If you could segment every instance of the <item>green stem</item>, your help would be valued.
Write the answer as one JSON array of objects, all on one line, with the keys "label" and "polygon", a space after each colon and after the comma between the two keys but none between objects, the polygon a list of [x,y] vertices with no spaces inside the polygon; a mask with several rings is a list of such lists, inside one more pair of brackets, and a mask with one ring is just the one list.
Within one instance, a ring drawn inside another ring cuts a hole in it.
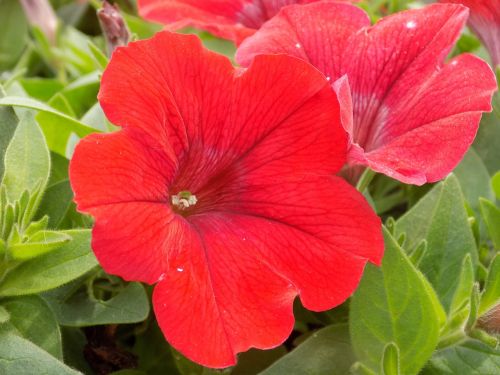
[{"label": "green stem", "polygon": [[466,338],[466,336],[464,332],[460,330],[460,331],[455,332],[440,338],[439,343],[438,341],[437,349],[443,349],[457,344],[462,341]]},{"label": "green stem", "polygon": [[362,193],[364,192],[371,182],[375,176],[376,174],[374,171],[369,168],[366,168],[356,185],[357,190]]}]

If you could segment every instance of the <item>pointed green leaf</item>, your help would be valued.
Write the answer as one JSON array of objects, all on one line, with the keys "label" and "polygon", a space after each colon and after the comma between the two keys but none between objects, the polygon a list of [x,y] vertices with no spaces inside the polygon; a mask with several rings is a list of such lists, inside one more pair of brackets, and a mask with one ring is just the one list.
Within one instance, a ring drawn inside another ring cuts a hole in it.
[{"label": "pointed green leaf", "polygon": [[458,312],[466,306],[470,301],[472,291],[474,284],[474,270],[472,264],[471,258],[468,253],[464,259],[458,285],[455,291],[452,301],[450,311],[450,315]]},{"label": "pointed green leaf", "polygon": [[19,374],[26,375],[54,374],[61,375],[82,375],[77,371],[72,369],[61,362],[51,355],[28,340],[16,335],[11,332],[0,333],[0,374],[11,375],[15,375]]},{"label": "pointed green leaf", "polygon": [[49,178],[50,166],[50,156],[42,133],[32,114],[26,113],[19,123],[12,139],[6,151],[5,158],[5,172],[2,183],[6,186],[7,197],[10,202],[13,202],[20,198],[25,190],[33,192],[40,183],[42,192]]},{"label": "pointed green leaf", "polygon": [[384,234],[386,247],[381,269],[372,265],[368,265],[359,287],[352,298],[349,321],[352,340],[354,349],[360,361],[376,372],[380,371],[380,366],[386,345],[392,342],[396,344],[400,351],[401,373],[406,375],[417,374],[431,355],[438,342],[440,329],[444,324],[446,317],[435,293],[426,279],[414,266],[389,232],[384,227]]},{"label": "pointed green leaf", "polygon": [[63,220],[71,206],[73,198],[73,194],[68,178],[57,182],[47,187],[46,192],[43,197],[38,210],[37,216],[46,215],[49,217],[49,226],[52,228],[58,228],[59,225]]},{"label": "pointed green leaf", "polygon": [[437,351],[421,373],[423,375],[494,375],[500,373],[500,350],[496,350],[476,340],[470,340],[460,345],[454,346],[441,351]]},{"label": "pointed green leaf", "polygon": [[491,202],[484,199],[480,199],[481,214],[487,226],[490,237],[495,248],[500,250],[500,209]]},{"label": "pointed green leaf", "polygon": [[10,313],[11,318],[9,322],[14,328],[16,333],[20,336],[29,340],[55,357],[62,360],[62,346],[60,329],[53,313],[45,301],[37,296],[22,296],[24,297],[11,298],[2,302],[3,307]]},{"label": "pointed green leaf", "polygon": [[300,374],[321,374],[340,375],[347,374],[355,359],[354,355],[351,348],[347,324],[329,326],[314,333],[307,339],[291,352],[281,358],[267,369],[259,374],[263,375]]},{"label": "pointed green leaf", "polygon": [[14,66],[18,61],[18,60],[26,46],[26,40],[28,36],[28,24],[19,0],[2,0],[0,3],[0,23],[1,27],[0,38],[0,71],[7,70]]},{"label": "pointed green leaf", "polygon": [[401,233],[407,233],[407,250],[412,250],[423,240],[427,240],[427,249],[418,266],[434,287],[446,311],[449,311],[455,290],[459,280],[463,260],[466,255],[470,254],[474,268],[478,258],[475,241],[468,220],[468,216],[464,206],[464,201],[457,178],[452,175],[436,186],[426,195],[410,210],[397,221],[395,232],[396,237]]},{"label": "pointed green leaf", "polygon": [[44,298],[48,301],[57,317],[59,324],[66,326],[73,326],[78,327],[109,324],[116,324],[137,323],[145,320],[149,313],[149,302],[143,286],[139,283],[129,283],[125,288],[112,298],[108,300],[100,300],[88,296],[86,289],[73,295],[68,298],[68,291],[74,286],[71,285],[54,290],[45,294]]},{"label": "pointed green leaf", "polygon": [[481,120],[480,127],[473,145],[476,152],[482,160],[491,175],[499,171],[500,169],[500,147],[497,146],[500,144],[500,123],[496,114],[494,113],[484,113]]},{"label": "pointed green leaf", "polygon": [[95,61],[101,70],[106,68],[107,64],[108,64],[109,60],[106,55],[102,52],[100,48],[90,41],[89,40],[88,45],[90,50]]},{"label": "pointed green leaf", "polygon": [[498,253],[492,261],[490,265],[486,282],[482,293],[480,299],[480,303],[478,313],[479,317],[485,313],[495,306],[500,303],[500,256]]},{"label": "pointed green leaf", "polygon": [[72,239],[71,237],[65,233],[61,232],[47,230],[39,231],[29,238],[27,242],[18,243],[9,246],[9,250],[11,257],[15,260],[25,261],[48,253],[59,248]]},{"label": "pointed green leaf", "polygon": [[97,261],[91,250],[90,244],[91,234],[89,230],[69,230],[62,232],[72,237],[72,240],[61,247],[47,254],[31,260],[24,262],[8,273],[0,284],[0,296],[12,296],[32,294],[52,289],[64,284],[84,274],[97,265]]},{"label": "pointed green leaf", "polygon": [[470,148],[462,161],[456,168],[453,173],[455,174],[460,184],[464,196],[466,200],[477,213],[479,209],[479,198],[483,197],[489,200],[494,199],[494,194],[490,182],[490,176],[488,171],[482,160],[473,148]]},{"label": "pointed green leaf", "polygon": [[[18,119],[14,112],[13,108],[7,107],[0,107],[0,167],[0,180],[3,176],[4,172],[4,159],[6,150],[14,134],[16,127],[18,123]],[[0,98],[4,96],[2,87],[0,85]]]},{"label": "pointed green leaf", "polygon": [[66,144],[70,135],[73,134],[81,138],[89,134],[99,131],[58,110],[51,106],[33,99],[23,97],[9,96],[0,99],[0,106],[13,106],[32,109],[42,112],[36,117],[46,137],[48,146],[51,150],[65,156],[66,150]]}]

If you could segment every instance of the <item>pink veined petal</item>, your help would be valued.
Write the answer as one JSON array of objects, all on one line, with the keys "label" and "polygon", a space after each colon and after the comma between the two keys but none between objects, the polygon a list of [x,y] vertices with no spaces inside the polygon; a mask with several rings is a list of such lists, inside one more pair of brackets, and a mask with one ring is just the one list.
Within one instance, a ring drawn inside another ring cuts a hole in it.
[{"label": "pink veined petal", "polygon": [[304,6],[290,6],[282,9],[278,15],[264,24],[258,32],[241,44],[236,54],[236,59],[241,65],[246,66],[254,59],[256,55],[282,53],[297,57],[310,62],[325,74],[332,83],[343,75],[341,68],[342,54],[350,36],[362,28],[370,25],[369,16],[361,9],[352,5],[336,2],[321,1]]},{"label": "pink veined petal", "polygon": [[[434,75],[458,38],[467,18],[467,9],[460,6],[433,5],[423,9],[403,12],[384,18],[366,32],[359,32],[350,39],[342,58],[343,70],[348,75],[354,104],[354,120],[355,124],[353,138],[355,143],[359,144],[367,153],[381,145],[380,138],[393,131],[386,119],[386,113],[392,111],[394,105],[408,101],[426,85],[429,78]],[[406,110],[412,109],[404,105],[399,108]]]},{"label": "pink veined petal", "polygon": [[412,98],[395,103],[387,117],[386,128],[387,135],[381,147],[365,154],[368,165],[380,172],[385,173],[406,183],[421,184],[440,180],[458,164],[472,143],[477,131],[482,111],[491,111],[491,94],[495,88],[491,76],[491,70],[483,61],[473,55],[463,54],[454,59],[431,77]]},{"label": "pink veined petal", "polygon": [[[174,31],[187,26],[192,26],[206,30],[220,37],[234,41],[238,44],[247,37],[251,35],[265,22],[277,14],[282,7],[294,4],[304,4],[319,1],[317,0],[138,0],[139,13],[144,18],[165,24],[167,29]],[[358,0],[337,0],[339,1],[352,2]]]},{"label": "pink veined petal", "polygon": [[[442,63],[459,35],[467,19],[467,9],[461,6],[437,4],[421,9],[398,13],[383,19],[372,27],[355,26],[354,16],[348,17],[349,12],[365,14],[360,10],[349,5],[326,1],[309,5],[287,7],[239,47],[237,60],[245,64],[260,53],[292,53],[311,62],[329,76],[336,70],[338,75],[330,77],[335,80],[345,73],[348,77],[352,98],[353,116],[352,131],[346,113],[351,105],[344,89],[344,95],[339,89],[338,83],[334,85],[340,100],[344,126],[350,132],[351,142],[348,158],[351,164],[370,165],[379,171],[409,183],[419,184],[440,179],[452,170],[464,155],[476,132],[480,112],[491,110],[490,101],[497,84],[491,70],[482,60],[463,56],[447,64]],[[424,131],[418,132],[419,137],[406,137],[407,132],[414,134],[419,127],[427,128],[430,123],[439,124],[441,141],[447,140],[451,142],[448,155],[440,154],[439,140],[428,140]],[[404,137],[406,147],[413,141],[412,153],[400,150],[400,160],[384,163],[381,151],[392,145],[391,157],[396,158],[399,137]],[[336,29],[350,30],[342,40],[332,45],[340,47],[334,51],[331,43],[320,45],[314,41],[330,34]],[[299,51],[290,50],[291,41],[297,40],[299,35],[304,35]],[[459,131],[464,137],[443,136],[445,131],[454,132],[457,126],[467,126]],[[316,29],[315,25],[322,25],[323,14],[331,14],[330,23]],[[445,120],[456,115],[464,120],[456,124]],[[447,158],[434,165],[430,162],[438,154]],[[422,153],[418,158],[414,157],[417,149]],[[368,160],[378,154],[377,160]]]},{"label": "pink veined petal", "polygon": [[439,0],[443,3],[451,3],[462,4],[466,6],[470,9],[470,15],[468,23],[473,30],[484,43],[491,56],[494,66],[500,65],[500,0]]},{"label": "pink veined petal", "polygon": [[166,25],[166,29],[174,31],[188,26],[192,26],[207,30],[217,36],[237,42],[253,34],[255,30],[253,28],[244,26],[238,19],[238,15],[243,7],[244,0],[236,1],[198,0],[138,0],[139,13],[143,17],[149,20],[159,22]]}]

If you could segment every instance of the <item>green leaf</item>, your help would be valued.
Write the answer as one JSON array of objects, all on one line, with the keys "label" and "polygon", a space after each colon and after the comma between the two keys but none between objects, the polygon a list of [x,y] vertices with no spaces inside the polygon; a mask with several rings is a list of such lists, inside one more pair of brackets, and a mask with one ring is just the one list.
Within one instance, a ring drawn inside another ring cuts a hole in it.
[{"label": "green leaf", "polygon": [[489,268],[487,279],[482,293],[480,298],[480,302],[479,306],[478,315],[481,316],[499,303],[500,303],[500,254],[497,254],[491,262]]},{"label": "green leaf", "polygon": [[444,324],[446,317],[436,295],[425,278],[414,266],[389,232],[384,227],[384,234],[386,247],[381,269],[372,265],[368,265],[358,289],[352,297],[350,315],[349,319],[351,336],[355,352],[361,363],[378,373],[386,345],[392,342],[397,345],[400,351],[400,359],[401,373],[406,375],[417,374],[431,356],[438,342],[440,329]]},{"label": "green leaf", "polygon": [[191,361],[178,352],[172,348],[172,354],[178,370],[180,374],[185,375],[229,375],[231,370],[229,369],[218,370],[205,367]]},{"label": "green leaf", "polygon": [[395,343],[391,342],[392,343],[387,344],[384,350],[382,361],[382,375],[400,375],[400,368],[399,349]]},{"label": "green leaf", "polygon": [[11,318],[9,322],[15,329],[16,333],[20,336],[30,341],[46,351],[53,356],[62,360],[62,348],[61,335],[58,324],[53,313],[45,301],[37,296],[22,296],[24,297],[11,298],[2,302],[3,307],[10,313]]},{"label": "green leaf", "polygon": [[37,110],[45,114],[45,116],[38,116],[37,118],[45,134],[48,146],[51,150],[62,155],[66,155],[66,143],[71,133],[81,138],[98,130],[92,128],[68,115],[46,104],[30,98],[10,96],[0,99],[0,106],[15,106]]},{"label": "green leaf", "polygon": [[451,305],[450,312],[452,314],[459,312],[462,309],[470,302],[471,295],[474,284],[474,271],[470,255],[468,253],[463,261],[462,269],[460,275],[459,282],[454,294]]},{"label": "green leaf", "polygon": [[58,228],[60,224],[63,220],[71,206],[73,198],[73,193],[68,179],[60,181],[47,187],[46,192],[43,197],[38,210],[37,217],[40,217],[46,215],[49,217],[49,227],[54,228]]},{"label": "green leaf", "polygon": [[63,353],[64,361],[67,365],[80,371],[84,374],[94,374],[88,363],[84,357],[84,349],[87,344],[87,340],[81,329],[69,327],[61,327],[61,331],[64,345],[63,346]]},{"label": "green leaf", "polygon": [[491,202],[485,199],[481,199],[480,202],[481,213],[484,220],[488,229],[488,232],[492,241],[493,245],[496,249],[500,249],[500,209]]},{"label": "green leaf", "polygon": [[2,0],[0,3],[0,23],[1,27],[0,38],[0,71],[7,70],[16,64],[25,47],[28,36],[28,25],[22,8],[18,0]]},{"label": "green leaf", "polygon": [[454,173],[459,181],[462,191],[466,200],[475,211],[479,213],[479,198],[483,197],[489,200],[494,200],[494,194],[490,184],[490,176],[488,171],[482,160],[475,151],[474,148],[470,148],[461,163],[455,168]]},{"label": "green leaf", "polygon": [[484,113],[480,125],[479,130],[473,145],[476,152],[483,161],[490,174],[493,174],[500,170],[500,147],[497,146],[500,144],[500,123],[494,113]]},{"label": "green leaf", "polygon": [[0,306],[0,324],[7,322],[10,318],[10,314],[9,313],[4,307]]},{"label": "green leaf", "polygon": [[102,50],[90,41],[88,43],[90,51],[92,52],[92,55],[97,64],[101,69],[105,69],[109,61],[109,60]]},{"label": "green leaf", "polygon": [[315,332],[307,339],[291,352],[281,358],[267,369],[260,374],[262,375],[301,374],[327,374],[332,375],[339,374],[347,374],[355,359],[350,343],[348,326],[344,324],[329,326]]},{"label": "green leaf", "polygon": [[470,340],[460,345],[454,346],[441,351],[436,352],[422,372],[422,375],[492,375],[500,373],[500,351],[492,348],[476,340]]},{"label": "green leaf", "polygon": [[154,319],[152,318],[146,331],[136,335],[133,351],[139,358],[138,365],[138,369],[150,374],[162,374],[175,375],[180,374],[174,360],[172,351],[163,334]]},{"label": "green leaf", "polygon": [[491,182],[491,184],[494,192],[497,199],[500,200],[500,172],[498,172],[492,177]]},{"label": "green leaf", "polygon": [[27,95],[41,101],[48,101],[51,97],[64,88],[64,86],[59,80],[55,79],[47,78],[32,77],[28,78],[21,78],[19,81],[25,91],[26,91]]},{"label": "green leaf", "polygon": [[0,374],[11,375],[16,375],[20,374],[25,375],[55,374],[60,375],[80,375],[82,374],[70,368],[31,342],[10,332],[0,333]]},{"label": "green leaf", "polygon": [[11,296],[32,294],[52,289],[62,285],[84,274],[97,265],[97,261],[91,250],[90,245],[91,234],[89,230],[70,230],[62,232],[74,238],[70,242],[50,253],[26,262],[22,263],[9,273],[0,284],[0,296]]},{"label": "green leaf", "polygon": [[231,375],[261,374],[262,371],[269,367],[283,356],[287,354],[286,348],[282,345],[272,349],[266,350],[251,349],[243,353],[238,356],[238,361],[235,367],[232,368]]},{"label": "green leaf", "polygon": [[160,24],[149,22],[143,19],[126,13],[122,13],[127,26],[133,35],[134,34],[140,39],[144,39],[152,37],[156,33],[162,29],[162,27]]},{"label": "green leaf", "polygon": [[[0,178],[3,178],[4,170],[4,157],[8,146],[14,134],[16,127],[18,123],[18,119],[14,112],[13,108],[7,107],[0,107],[0,167]],[[0,85],[0,98],[4,96],[2,89]]]},{"label": "green leaf", "polygon": [[446,311],[449,311],[456,287],[459,281],[463,260],[466,255],[470,254],[474,268],[478,258],[475,241],[468,221],[468,217],[463,198],[457,178],[452,175],[437,185],[427,194],[411,209],[397,221],[395,228],[395,236],[398,237],[402,233],[406,233],[406,247],[411,250],[418,246],[422,240],[427,240],[427,250],[420,260],[419,268],[433,285]]},{"label": "green leaf", "polygon": [[6,187],[7,197],[10,203],[20,199],[24,191],[34,192],[37,187],[41,191],[43,191],[48,180],[50,169],[50,156],[42,133],[32,114],[26,113],[19,123],[12,139],[6,151],[5,158],[5,172],[2,183]]},{"label": "green leaf", "polygon": [[27,242],[17,243],[10,246],[9,247],[10,254],[14,260],[25,261],[43,255],[61,247],[66,243],[72,240],[70,236],[64,233],[55,231],[46,230],[42,230],[37,232],[29,238]]},{"label": "green leaf", "polygon": [[73,295],[68,298],[68,293],[72,287],[71,285],[67,288],[63,287],[45,294],[44,298],[48,301],[57,317],[59,324],[66,326],[73,326],[78,327],[109,324],[124,324],[141,322],[146,319],[150,311],[148,298],[141,283],[129,283],[125,288],[109,300],[100,300],[88,295],[86,289]]}]

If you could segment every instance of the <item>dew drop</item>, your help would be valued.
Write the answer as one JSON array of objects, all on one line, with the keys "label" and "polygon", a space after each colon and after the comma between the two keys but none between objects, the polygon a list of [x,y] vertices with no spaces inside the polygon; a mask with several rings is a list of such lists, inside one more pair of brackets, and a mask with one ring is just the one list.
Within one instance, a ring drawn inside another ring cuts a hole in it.
[{"label": "dew drop", "polygon": [[300,43],[296,43],[295,46],[296,48],[300,49],[301,48],[301,44]]},{"label": "dew drop", "polygon": [[327,81],[330,81],[331,79],[330,75],[329,77],[328,75],[326,78]]},{"label": "dew drop", "polygon": [[177,270],[179,272],[183,272],[184,270],[184,268],[180,267],[178,267]]},{"label": "dew drop", "polygon": [[406,23],[406,27],[409,29],[414,29],[417,25],[415,21],[409,21]]},{"label": "dew drop", "polygon": [[158,279],[158,283],[159,282],[165,279],[166,275],[165,273],[162,273]]}]

